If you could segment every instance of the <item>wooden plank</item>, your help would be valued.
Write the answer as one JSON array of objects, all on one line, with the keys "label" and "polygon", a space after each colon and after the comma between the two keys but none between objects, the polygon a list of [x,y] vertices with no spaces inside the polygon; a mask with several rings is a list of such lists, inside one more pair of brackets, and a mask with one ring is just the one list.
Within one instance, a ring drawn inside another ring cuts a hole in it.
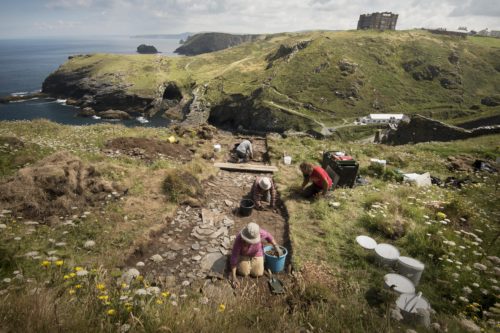
[{"label": "wooden plank", "polygon": [[278,171],[278,168],[274,166],[260,165],[241,163],[238,164],[234,163],[215,163],[214,166],[220,168],[220,169],[231,170],[243,171],[264,172],[274,172]]}]

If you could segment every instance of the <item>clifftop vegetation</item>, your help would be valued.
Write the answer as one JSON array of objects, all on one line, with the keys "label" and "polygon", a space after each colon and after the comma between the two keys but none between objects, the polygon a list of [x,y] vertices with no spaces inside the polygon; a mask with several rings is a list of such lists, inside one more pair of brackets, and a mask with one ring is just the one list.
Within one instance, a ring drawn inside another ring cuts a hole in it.
[{"label": "clifftop vegetation", "polygon": [[[343,124],[347,120],[370,113],[390,113],[420,114],[453,123],[469,121],[499,112],[498,99],[500,83],[500,39],[472,37],[467,39],[434,35],[424,31],[407,31],[361,31],[286,33],[266,36],[225,50],[188,57],[164,57],[98,54],[73,58],[59,68],[55,75],[89,78],[108,85],[121,87],[129,94],[135,94],[142,98],[154,99],[162,94],[161,87],[166,82],[173,82],[181,89],[183,96],[191,96],[196,87],[204,87],[202,98],[212,110],[211,122],[219,125],[242,126],[265,130],[301,129]],[[262,123],[247,124],[249,114],[254,120],[263,119]],[[191,43],[199,37],[193,36]]]}]

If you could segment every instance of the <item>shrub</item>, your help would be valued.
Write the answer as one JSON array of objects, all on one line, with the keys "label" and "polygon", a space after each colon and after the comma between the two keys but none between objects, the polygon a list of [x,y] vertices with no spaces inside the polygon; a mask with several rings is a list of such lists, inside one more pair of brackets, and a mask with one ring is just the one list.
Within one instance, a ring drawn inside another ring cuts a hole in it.
[{"label": "shrub", "polygon": [[169,201],[173,202],[178,203],[189,200],[198,200],[201,195],[202,197],[202,188],[199,182],[196,177],[192,174],[186,171],[172,170],[166,177],[163,183],[163,189]]}]

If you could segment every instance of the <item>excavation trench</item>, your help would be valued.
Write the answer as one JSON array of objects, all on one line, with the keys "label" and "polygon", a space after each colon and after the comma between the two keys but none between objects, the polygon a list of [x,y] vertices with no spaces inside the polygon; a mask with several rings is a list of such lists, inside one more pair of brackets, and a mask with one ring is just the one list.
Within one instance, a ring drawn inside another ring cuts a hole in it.
[{"label": "excavation trench", "polygon": [[[228,262],[234,239],[243,227],[250,222],[255,222],[271,233],[277,242],[285,246],[289,252],[284,272],[278,274],[285,283],[289,278],[286,273],[289,269],[292,252],[289,236],[287,209],[278,195],[276,212],[270,209],[254,210],[250,216],[241,216],[239,212],[239,204],[242,199],[250,197],[251,187],[257,175],[273,176],[270,174],[260,174],[219,170],[217,175],[203,182],[204,193],[206,199],[203,207],[179,206],[173,217],[165,221],[165,227],[152,235],[147,243],[138,247],[126,261],[127,267],[136,267],[149,281],[169,289],[181,289],[204,287],[210,284],[227,291],[231,289],[227,279],[229,268]],[[267,278],[242,278],[242,289],[268,293]],[[268,164],[268,159],[266,139],[254,138],[253,142],[256,164]],[[230,157],[228,153],[224,158],[229,161]],[[235,143],[242,139],[235,137]]]}]

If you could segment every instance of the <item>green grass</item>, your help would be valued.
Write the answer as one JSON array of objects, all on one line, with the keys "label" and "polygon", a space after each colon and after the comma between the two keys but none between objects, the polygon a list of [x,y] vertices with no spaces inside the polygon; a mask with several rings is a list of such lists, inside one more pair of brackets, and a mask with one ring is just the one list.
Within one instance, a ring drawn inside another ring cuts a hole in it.
[{"label": "green grass", "polygon": [[[498,244],[499,217],[498,174],[469,174],[474,183],[461,189],[436,187],[418,188],[401,183],[398,179],[379,177],[366,173],[370,185],[335,190],[330,197],[312,202],[297,198],[297,190],[302,180],[297,164],[304,160],[319,163],[323,151],[342,150],[354,156],[365,171],[370,171],[369,158],[388,159],[387,169],[397,168],[410,172],[430,171],[439,177],[466,176],[448,171],[446,157],[464,153],[473,158],[486,158],[497,155],[500,134],[449,143],[424,143],[408,146],[390,146],[294,137],[285,139],[274,137],[268,141],[271,163],[281,166],[275,177],[281,197],[287,206],[293,255],[294,275],[285,296],[263,299],[239,298],[233,299],[211,299],[208,305],[200,304],[200,293],[190,291],[183,300],[161,296],[138,297],[121,287],[119,269],[130,251],[176,209],[176,205],[167,201],[153,212],[132,210],[120,200],[112,201],[86,218],[71,218],[76,226],[40,225],[31,234],[23,221],[6,215],[0,221],[7,228],[0,230],[0,286],[1,294],[0,317],[4,328],[29,332],[52,332],[58,329],[76,331],[114,331],[126,323],[134,331],[258,331],[263,330],[286,331],[312,330],[334,332],[396,332],[405,331],[407,327],[389,320],[388,313],[394,296],[383,290],[383,276],[389,271],[375,264],[372,254],[359,247],[354,240],[357,235],[366,234],[383,243],[392,243],[405,255],[420,259],[426,266],[419,288],[437,312],[431,319],[459,333],[459,316],[466,316],[488,331],[495,331],[481,315],[498,301],[493,286],[493,267],[485,257],[493,255],[500,256]],[[110,125],[78,127],[63,126],[44,121],[28,122],[1,122],[0,137],[14,136],[43,153],[34,156],[34,162],[52,151],[67,149],[86,161],[96,163],[107,180],[130,182],[129,196],[147,201],[151,185],[156,183],[160,194],[162,183],[169,173],[188,172],[200,180],[214,172],[199,156],[213,147],[210,141],[203,142],[193,161],[182,166],[167,160],[150,165],[127,158],[109,158],[98,152],[108,139],[124,136],[167,138],[173,134],[163,129],[131,128]],[[61,267],[41,267],[42,261],[53,249],[64,262]],[[90,273],[85,277],[64,279],[80,265]],[[140,278],[129,283],[132,290],[149,287],[151,282]],[[8,161],[3,179],[22,167]],[[293,157],[293,166],[282,166],[283,150]],[[132,296],[131,316],[124,301],[118,301],[121,296]],[[198,140],[189,133],[180,139],[182,144],[190,144]],[[29,251],[38,251],[42,258],[30,259],[22,256]],[[97,288],[98,283],[104,283],[109,302],[97,298],[106,294]],[[97,245],[91,249],[83,249],[83,241],[93,239]],[[488,271],[481,274],[474,266],[475,262],[487,265]],[[395,234],[394,223],[401,222],[404,232]],[[14,279],[14,271],[21,272],[25,280]],[[340,202],[340,208],[331,207],[330,201]],[[472,289],[463,302],[465,287]],[[461,231],[476,234],[482,241]],[[218,311],[221,303],[225,305],[225,311]],[[54,246],[59,242],[66,242],[65,246]],[[112,308],[116,314],[107,315]]]},{"label": "green grass", "polygon": [[[263,89],[264,93],[255,98],[255,104],[274,112],[279,123],[296,125],[294,118],[301,119],[300,114],[329,125],[338,124],[340,119],[351,119],[371,113],[392,113],[419,114],[453,122],[455,118],[471,120],[491,114],[491,109],[483,106],[478,110],[470,110],[471,105],[480,105],[481,98],[499,94],[500,79],[498,75],[492,75],[500,69],[500,52],[497,38],[476,38],[460,39],[436,35],[418,30],[387,32],[363,31],[315,32],[270,35],[266,38],[220,51],[191,57],[169,57],[145,55],[119,55],[97,54],[87,57],[75,57],[61,67],[59,71],[71,71],[86,68],[91,78],[113,84],[128,84],[127,92],[153,99],[164,82],[175,81],[185,95],[191,95],[194,86],[206,85],[206,93],[202,98],[214,106],[226,103],[233,95],[249,97],[258,89]],[[274,55],[281,45],[292,46],[302,41],[311,41],[309,46],[287,57],[275,60],[269,69],[268,55]],[[415,80],[413,76],[428,71],[429,65],[439,68],[440,74],[432,80]],[[339,63],[345,61],[356,64],[354,73],[342,73]],[[445,89],[439,82],[444,78],[456,82],[454,89]],[[402,67],[405,63],[417,62],[408,72]],[[453,53],[458,56],[458,63],[451,62],[449,58]],[[317,126],[313,121],[304,126],[309,128]],[[312,110],[303,106],[312,105]]]}]

